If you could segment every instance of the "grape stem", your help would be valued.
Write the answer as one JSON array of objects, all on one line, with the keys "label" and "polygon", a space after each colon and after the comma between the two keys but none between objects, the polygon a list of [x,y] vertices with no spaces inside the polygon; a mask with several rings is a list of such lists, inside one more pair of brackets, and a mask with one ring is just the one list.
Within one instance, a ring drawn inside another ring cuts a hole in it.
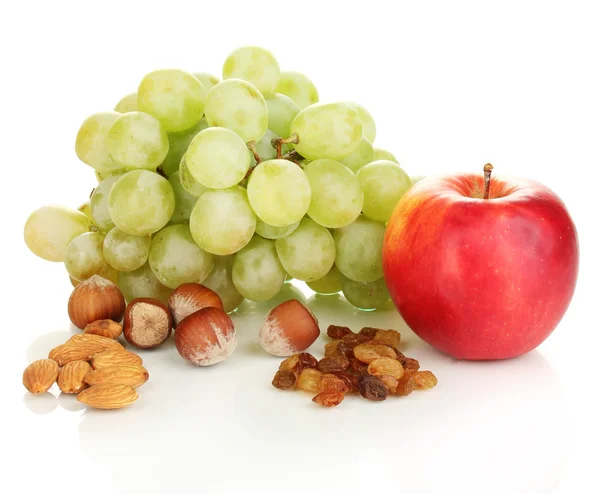
[{"label": "grape stem", "polygon": [[255,146],[256,142],[254,140],[247,142],[247,146],[253,154],[257,165],[261,163],[262,160],[259,155],[257,151]]},{"label": "grape stem", "polygon": [[488,163],[483,167],[484,173],[484,188],[483,199],[489,199],[489,194],[491,178],[491,174],[493,169],[493,165],[489,163]]},{"label": "grape stem", "polygon": [[276,138],[272,139],[271,143],[273,147],[277,149],[277,158],[279,159],[283,158],[282,153],[282,145],[290,143],[297,144],[299,143],[299,136],[294,133],[290,137],[286,138]]},{"label": "grape stem", "polygon": [[297,164],[305,158],[299,154],[296,150],[292,150],[282,156],[282,159],[285,159],[293,162]]},{"label": "grape stem", "polygon": [[156,169],[156,173],[163,177],[164,178],[168,178],[162,167],[162,165],[161,165]]}]

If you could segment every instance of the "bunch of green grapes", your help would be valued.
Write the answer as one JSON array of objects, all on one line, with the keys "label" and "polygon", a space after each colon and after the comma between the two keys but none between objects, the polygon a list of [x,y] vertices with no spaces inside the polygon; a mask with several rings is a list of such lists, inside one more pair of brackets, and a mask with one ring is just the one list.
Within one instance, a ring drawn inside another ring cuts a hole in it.
[{"label": "bunch of green grapes", "polygon": [[88,200],[77,211],[63,206],[45,206],[32,213],[25,226],[25,242],[35,254],[50,261],[63,262],[71,279],[79,282],[97,274],[117,281],[127,299],[150,296],[164,301],[182,283],[199,282],[220,294],[227,311],[235,310],[244,299],[261,302],[275,297],[289,278],[303,281],[322,296],[343,293],[349,302],[360,309],[371,310],[384,307],[390,298],[383,278],[381,254],[385,225],[399,199],[413,183],[391,152],[373,146],[377,125],[368,110],[355,102],[320,103],[316,87],[303,73],[282,71],[272,53],[260,47],[243,47],[230,54],[224,62],[221,79],[209,73],[168,69],[151,72],[142,79],[136,91],[121,98],[113,110],[93,114],[84,121],[76,135],[75,150],[80,160],[94,169],[99,182]]}]

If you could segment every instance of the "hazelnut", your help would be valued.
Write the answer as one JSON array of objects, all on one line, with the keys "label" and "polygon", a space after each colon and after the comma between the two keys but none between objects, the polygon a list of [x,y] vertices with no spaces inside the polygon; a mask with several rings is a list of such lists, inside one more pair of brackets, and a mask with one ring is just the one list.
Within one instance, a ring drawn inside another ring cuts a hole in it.
[{"label": "hazelnut", "polygon": [[268,314],[263,325],[260,329],[259,336],[261,346],[272,355],[286,357],[305,350],[319,337],[320,333],[317,319],[308,307],[297,300],[291,299],[276,306]]},{"label": "hazelnut", "polygon": [[173,324],[171,315],[166,305],[156,299],[146,298],[138,298],[131,301],[126,309],[123,324],[123,333],[126,340],[133,345],[139,348],[146,349],[157,347],[163,343],[169,338]]},{"label": "hazelnut", "polygon": [[121,324],[110,319],[103,319],[88,324],[84,329],[84,333],[89,334],[93,334],[109,338],[116,339],[122,334],[123,329]]},{"label": "hazelnut", "polygon": [[178,351],[183,358],[199,366],[209,366],[225,360],[235,349],[237,342],[234,326],[230,317],[222,309],[211,307],[206,307],[188,316],[180,322],[175,331],[175,342]]},{"label": "hazelnut", "polygon": [[123,295],[118,287],[112,282],[98,275],[94,275],[75,287],[68,301],[68,312],[71,322],[78,328],[83,329],[88,324],[95,321],[103,319],[110,319],[117,322],[122,319],[125,308],[125,301]]},{"label": "hazelnut", "polygon": [[224,310],[223,304],[218,294],[212,290],[198,283],[185,283],[176,288],[169,298],[169,308],[173,317],[175,326],[186,317],[195,312],[206,307],[215,307]]}]

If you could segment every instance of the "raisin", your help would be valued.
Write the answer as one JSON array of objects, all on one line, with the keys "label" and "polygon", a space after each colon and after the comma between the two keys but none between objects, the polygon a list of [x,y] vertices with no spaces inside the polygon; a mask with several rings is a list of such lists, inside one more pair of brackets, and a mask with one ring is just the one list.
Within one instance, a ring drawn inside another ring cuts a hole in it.
[{"label": "raisin", "polygon": [[273,386],[279,389],[287,389],[291,387],[295,384],[296,380],[296,376],[293,371],[283,370],[279,370],[275,375],[272,382]]},{"label": "raisin", "polygon": [[330,391],[334,391],[344,393],[348,391],[348,387],[344,381],[338,377],[332,374],[325,374],[320,377],[318,388],[318,391],[321,392],[329,390]]},{"label": "raisin", "polygon": [[340,341],[337,347],[337,353],[349,359],[353,357],[354,357],[353,350],[344,340]]},{"label": "raisin", "polygon": [[391,358],[384,357],[382,358],[377,358],[371,362],[368,366],[368,373],[374,375],[379,376],[388,375],[396,379],[400,379],[404,374],[404,369],[402,365],[398,360]]},{"label": "raisin", "polygon": [[365,398],[374,401],[381,401],[385,400],[390,391],[382,380],[375,376],[367,374],[364,374],[358,377],[358,385],[360,394]]},{"label": "raisin", "polygon": [[358,376],[347,372],[333,372],[331,373],[344,381],[348,388],[348,393],[354,393],[358,392]]},{"label": "raisin", "polygon": [[437,378],[432,372],[428,371],[419,371],[412,375],[415,383],[416,389],[430,389],[437,385]]},{"label": "raisin", "polygon": [[346,335],[342,340],[348,345],[349,348],[354,349],[357,345],[366,343],[370,341],[371,341],[371,339],[364,335],[356,334]]},{"label": "raisin", "polygon": [[350,363],[350,370],[360,374],[363,373],[367,373],[367,371],[368,365],[362,362],[354,357],[353,357],[349,359]]},{"label": "raisin", "polygon": [[342,340],[333,340],[335,341],[330,342],[325,345],[325,357],[328,357],[333,356],[339,354],[338,349],[339,344],[342,343]]},{"label": "raisin", "polygon": [[371,339],[373,339],[376,334],[379,330],[380,329],[369,327],[363,327],[359,332],[359,334],[366,336]]},{"label": "raisin", "polygon": [[340,404],[343,400],[345,395],[341,392],[331,391],[328,390],[320,393],[313,398],[312,401],[320,405],[327,407],[334,407]]},{"label": "raisin", "polygon": [[414,379],[414,374],[405,373],[403,377],[399,380],[395,394],[401,396],[407,396],[411,394],[415,390],[416,386]]},{"label": "raisin", "polygon": [[404,354],[399,350],[396,348],[394,348],[394,350],[396,354],[398,360],[401,360],[402,358],[406,358]]},{"label": "raisin", "polygon": [[291,356],[282,361],[279,367],[279,370],[283,370],[290,371],[294,372],[298,363],[300,358],[299,354],[295,354]]},{"label": "raisin", "polygon": [[311,368],[316,368],[318,364],[318,360],[313,356],[309,353],[304,352],[299,354],[299,360],[295,368],[295,372],[298,376],[304,369]]},{"label": "raisin", "polygon": [[401,335],[398,331],[390,329],[391,330],[378,330],[374,336],[372,340],[382,343],[391,347],[395,348],[399,347],[401,339]]},{"label": "raisin", "polygon": [[389,375],[381,375],[383,376],[378,376],[386,386],[391,394],[392,394],[396,393],[398,385],[398,380],[393,377]]},{"label": "raisin", "polygon": [[330,325],[327,330],[328,336],[333,339],[341,339],[347,335],[351,335],[354,334],[350,328],[343,326]]},{"label": "raisin", "polygon": [[361,361],[368,364],[372,361],[378,358],[385,357],[395,359],[396,355],[392,348],[383,345],[361,344],[356,346],[353,351],[356,358]]},{"label": "raisin", "polygon": [[319,370],[312,368],[307,368],[302,371],[298,377],[296,384],[297,388],[305,391],[309,391],[314,393],[318,392],[319,383],[320,379],[323,374]]},{"label": "raisin", "polygon": [[419,370],[420,366],[419,362],[415,359],[413,359],[409,357],[400,357],[402,358],[398,358],[404,369],[405,373],[412,374],[416,373]]},{"label": "raisin", "polygon": [[325,373],[329,373],[337,371],[344,371],[348,369],[350,365],[349,361],[346,357],[339,355],[334,355],[336,356],[326,357],[320,360],[317,367],[321,372]]}]

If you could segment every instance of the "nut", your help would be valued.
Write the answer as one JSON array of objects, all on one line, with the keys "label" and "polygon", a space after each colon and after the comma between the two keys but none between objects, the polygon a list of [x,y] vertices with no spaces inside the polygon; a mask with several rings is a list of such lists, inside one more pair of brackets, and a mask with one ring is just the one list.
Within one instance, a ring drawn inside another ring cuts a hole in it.
[{"label": "nut", "polygon": [[175,342],[178,351],[183,358],[199,366],[209,366],[225,360],[235,349],[237,342],[236,334],[232,320],[223,310],[212,307],[206,307],[188,316],[179,323],[175,332]]},{"label": "nut", "polygon": [[147,298],[138,298],[131,301],[126,309],[123,324],[123,333],[126,340],[133,345],[139,348],[145,349],[154,348],[165,342],[170,337],[172,326],[172,318],[167,306],[158,300]]},{"label": "nut", "polygon": [[101,320],[95,321],[85,326],[84,331],[85,334],[93,334],[109,338],[116,339],[122,334],[123,328],[121,324],[110,319],[105,319]]},{"label": "nut", "polygon": [[74,394],[78,393],[87,387],[87,385],[84,381],[84,378],[93,370],[87,361],[73,361],[68,363],[60,369],[58,376],[57,383],[62,392],[68,394]]},{"label": "nut", "polygon": [[143,364],[141,357],[132,352],[121,350],[113,350],[109,349],[98,353],[92,357],[91,364],[93,369],[98,369],[108,367],[123,365],[141,366]]},{"label": "nut", "polygon": [[88,324],[95,321],[103,319],[110,319],[118,322],[122,319],[125,308],[125,301],[123,295],[118,287],[110,281],[97,275],[93,275],[92,277],[75,287],[69,299],[68,306],[68,312],[71,322],[77,327],[82,329]]},{"label": "nut", "polygon": [[273,355],[286,357],[305,350],[319,337],[320,331],[317,320],[310,310],[298,300],[292,299],[278,305],[269,312],[259,332],[260,344],[265,350]]},{"label": "nut", "polygon": [[224,310],[222,301],[218,294],[209,288],[197,283],[186,283],[181,285],[173,292],[169,298],[169,308],[171,312],[175,326],[182,320],[189,315],[205,307],[215,307]]},{"label": "nut", "polygon": [[24,370],[22,380],[23,384],[30,393],[39,394],[47,392],[56,380],[59,372],[59,366],[54,360],[48,359],[42,359],[33,362]]},{"label": "nut", "polygon": [[138,396],[136,391],[132,388],[128,386],[120,384],[112,384],[106,383],[93,386],[84,390],[77,395],[77,400],[93,408],[106,409],[117,409],[122,408],[134,402]]},{"label": "nut", "polygon": [[105,350],[110,349],[117,351],[124,351],[123,346],[115,340],[92,334],[79,334],[73,336],[64,344],[58,346],[51,350],[49,354],[49,358],[56,361],[59,366],[63,366],[70,362],[74,361],[83,360],[87,361],[94,355]]},{"label": "nut", "polygon": [[118,366],[103,367],[93,370],[85,376],[85,383],[91,386],[102,384],[120,384],[136,388],[142,385],[148,380],[149,376],[148,372],[144,367],[135,365],[116,365]]}]

